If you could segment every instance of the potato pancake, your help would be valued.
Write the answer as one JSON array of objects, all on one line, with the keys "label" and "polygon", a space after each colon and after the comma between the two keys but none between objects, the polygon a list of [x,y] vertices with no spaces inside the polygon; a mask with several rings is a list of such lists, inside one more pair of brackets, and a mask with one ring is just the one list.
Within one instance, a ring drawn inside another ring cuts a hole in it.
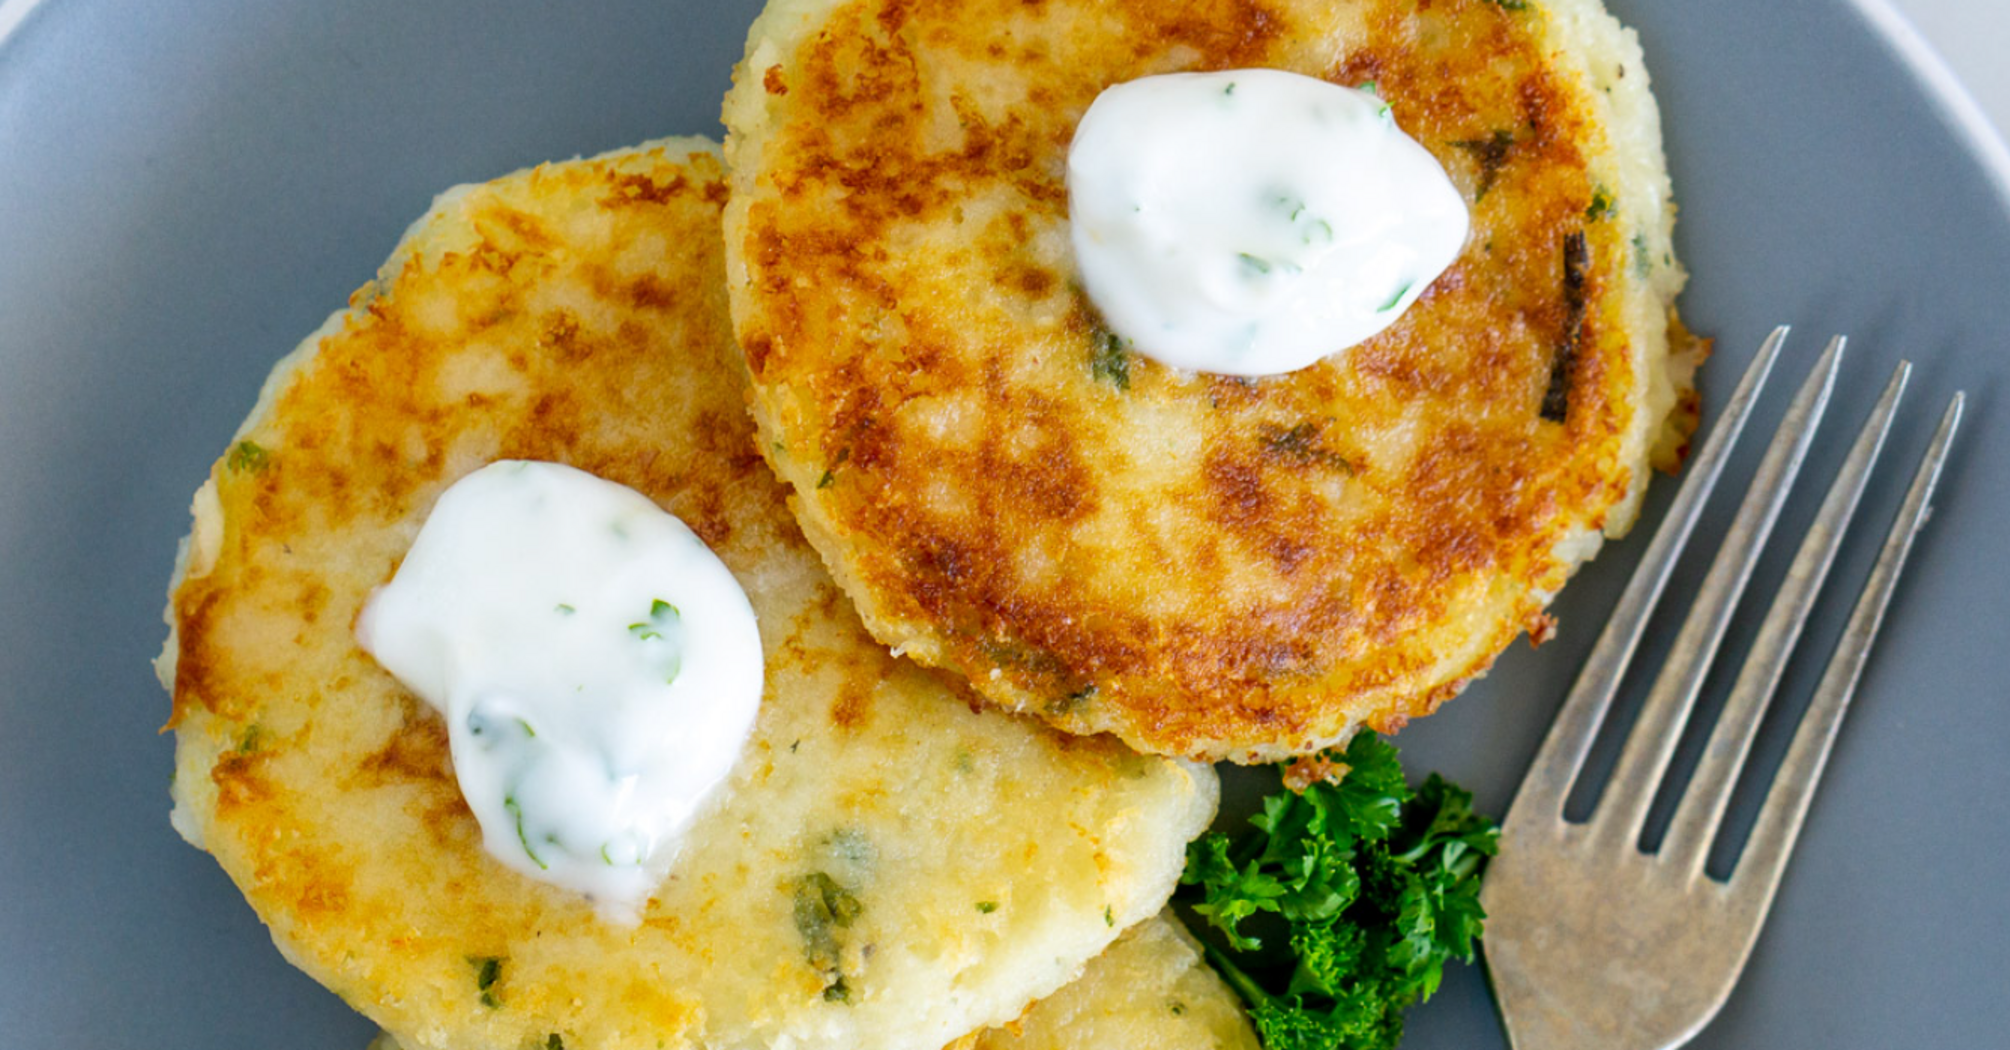
[{"label": "potato pancake", "polygon": [[[195,526],[178,568],[161,671],[174,696],[176,828],[218,858],[290,959],[414,1050],[506,1047],[871,1047],[933,1050],[977,1028],[1003,1022],[1074,977],[1123,930],[1159,912],[1217,798],[1214,772],[983,709],[954,680],[892,657],[868,636],[785,510],[784,492],[755,453],[723,292],[719,213],[727,189],[715,146],[675,140],[451,190],[413,227],[374,282],[276,369],[257,407],[194,501]],[[584,897],[520,875],[488,854],[452,771],[445,723],[358,648],[351,628],[366,597],[390,577],[441,490],[482,465],[505,457],[561,462],[642,491],[690,526],[731,570],[755,608],[766,659],[766,691],[753,735],[636,926],[604,923]]]},{"label": "potato pancake", "polygon": [[[1204,961],[1198,946],[1176,918],[1165,914],[1128,929],[1109,949],[1088,964],[1081,977],[1031,1007],[1017,1021],[958,1039],[947,1050],[1259,1050],[1258,1038],[1236,995]],[[369,1050],[403,1050],[395,1038],[383,1032],[370,1045]]]},{"label": "potato pancake", "polygon": [[[1146,751],[1252,763],[1331,747],[1363,724],[1387,733],[1437,708],[1525,630],[1539,641],[1551,626],[1543,609],[1578,564],[1633,522],[1654,461],[1672,467],[1695,420],[1691,374],[1705,346],[1682,330],[1672,306],[1685,277],[1670,247],[1673,212],[1656,107],[1636,40],[1592,0],[1125,0],[1111,4],[1057,0],[773,0],[753,29],[725,107],[733,193],[726,212],[729,292],[767,457],[795,492],[792,509],[877,638],[925,664],[961,671],[989,701],[1078,733],[1112,732]],[[1470,206],[1473,231],[1456,263],[1387,331],[1296,373],[1247,380],[1170,369],[1125,348],[1102,327],[1071,258],[1065,164],[1075,123],[1105,87],[1151,74],[1247,67],[1279,68],[1354,87],[1372,81],[1400,126],[1438,159]]]},{"label": "potato pancake", "polygon": [[1032,1006],[1016,1023],[979,1032],[967,1040],[967,1050],[1259,1050],[1259,1040],[1239,998],[1204,960],[1199,945],[1179,921],[1168,913],[1133,928],[1088,966],[1082,977]]}]

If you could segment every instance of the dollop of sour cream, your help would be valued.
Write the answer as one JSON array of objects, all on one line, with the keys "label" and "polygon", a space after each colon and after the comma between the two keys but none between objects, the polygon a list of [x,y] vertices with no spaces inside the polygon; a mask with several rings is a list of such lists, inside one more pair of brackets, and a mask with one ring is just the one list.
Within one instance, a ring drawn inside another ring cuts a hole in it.
[{"label": "dollop of sour cream", "polygon": [[471,473],[442,494],[393,579],[372,596],[355,625],[361,647],[446,719],[454,771],[491,855],[522,874],[589,895],[604,919],[632,923],[673,862],[677,844],[707,796],[729,774],[754,723],[764,683],[763,655],[753,610],[733,575],[689,528],[636,491],[559,464],[504,460]]},{"label": "dollop of sour cream", "polygon": [[1283,71],[1254,69],[1146,77],[1112,86],[1097,97],[1077,127],[1067,160],[1072,243],[1085,290],[1111,329],[1139,352],[1166,365],[1198,371],[1253,377],[1294,371],[1371,337],[1393,323],[1458,256],[1471,226],[1464,199],[1434,156],[1398,128],[1387,104],[1373,93]]}]

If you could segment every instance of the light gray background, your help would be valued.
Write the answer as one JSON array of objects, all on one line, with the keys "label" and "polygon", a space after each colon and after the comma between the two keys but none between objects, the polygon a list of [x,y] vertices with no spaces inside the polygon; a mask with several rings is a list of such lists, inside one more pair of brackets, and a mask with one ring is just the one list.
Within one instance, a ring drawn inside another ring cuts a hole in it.
[{"label": "light gray background", "polygon": [[[714,129],[718,96],[757,0],[217,0],[173,6],[138,0],[49,0],[0,47],[0,1046],[357,1049],[365,1023],[282,962],[227,878],[166,828],[166,702],[145,667],[159,644],[161,589],[191,491],[249,405],[268,366],[366,277],[433,193],[452,183],[666,133]],[[1899,355],[1918,361],[1912,405],[1891,439],[1894,463],[1917,456],[1939,406],[1957,386],[1972,392],[1972,412],[1935,517],[1911,569],[1750,974],[1698,1047],[2000,1047],[2009,1044],[2010,694],[2010,429],[1999,407],[2010,374],[2010,175],[1978,164],[1974,132],[1844,0],[1607,0],[1641,31],[1668,119],[1668,148],[1684,210],[1678,243],[1696,273],[1683,312],[1720,342],[1702,385],[1718,401],[1764,331],[1781,319],[1801,325],[1785,370],[1804,368],[1831,329],[1856,339],[1833,411],[1832,436],[1861,418]],[[1451,772],[1497,814],[1641,545],[1637,539],[1610,549],[1558,599],[1563,633],[1540,653],[1516,645],[1487,680],[1399,738],[1413,769]],[[2010,121],[2001,65],[2010,13],[1997,4],[1904,0],[1968,70],[2000,121]],[[1479,974],[1461,968],[1413,1023],[1410,1050],[1499,1046]],[[1789,678],[1808,681],[1844,613],[1828,602]],[[1872,485],[1865,514],[1887,519],[1903,486],[1894,469]],[[1875,546],[1860,536],[1845,548],[1836,579],[1854,587]],[[1840,439],[1817,445],[1808,476],[1829,476],[1842,456]],[[1776,585],[1788,552],[1761,561],[1757,587]],[[1781,531],[1805,527],[1814,499],[1791,503]],[[1677,592],[1701,570],[1693,557],[1678,572]],[[1776,732],[1760,742],[1761,766],[1783,741]],[[22,2],[0,0],[0,34]],[[1732,464],[1732,485],[1749,471],[1755,452]],[[1756,616],[1734,623],[1733,655]]]}]

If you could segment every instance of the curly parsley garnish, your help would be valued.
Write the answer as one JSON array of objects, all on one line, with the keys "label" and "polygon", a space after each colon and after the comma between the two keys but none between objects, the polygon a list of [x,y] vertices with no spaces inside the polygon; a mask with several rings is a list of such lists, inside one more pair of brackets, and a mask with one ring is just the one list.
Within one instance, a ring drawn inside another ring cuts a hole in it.
[{"label": "curly parsley garnish", "polygon": [[[1317,782],[1301,793],[1283,790],[1265,799],[1262,814],[1250,818],[1251,829],[1233,838],[1214,832],[1190,845],[1182,898],[1221,935],[1205,937],[1207,957],[1246,1001],[1267,1050],[1390,1050],[1402,1035],[1404,1010],[1436,992],[1446,959],[1470,960],[1485,917],[1478,900],[1481,868],[1496,849],[1498,828],[1471,808],[1471,794],[1433,775],[1414,792],[1404,779],[1395,747],[1364,731],[1332,759],[1349,767],[1339,782]],[[1289,953],[1266,951],[1260,934],[1288,943]]]}]

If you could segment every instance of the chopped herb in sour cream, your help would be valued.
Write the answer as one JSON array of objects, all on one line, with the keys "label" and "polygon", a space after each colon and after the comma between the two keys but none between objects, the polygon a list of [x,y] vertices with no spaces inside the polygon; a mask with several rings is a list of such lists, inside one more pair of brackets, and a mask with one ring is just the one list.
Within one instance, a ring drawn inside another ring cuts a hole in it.
[{"label": "chopped herb in sour cream", "polygon": [[1398,128],[1392,108],[1371,84],[1357,90],[1274,69],[1148,76],[1105,89],[1079,123],[1068,157],[1071,237],[1085,292],[1124,346],[1167,365],[1202,372],[1251,376],[1292,372],[1362,341],[1391,325],[1457,257],[1471,228],[1466,203],[1436,158]]},{"label": "chopped herb in sour cream", "polygon": [[442,494],[392,581],[375,593],[356,623],[357,639],[383,666],[446,718],[454,770],[492,856],[525,875],[588,895],[608,919],[629,923],[666,873],[678,841],[708,795],[728,775],[754,722],[765,672],[753,610],[734,577],[695,534],[640,493],[560,464],[506,461],[475,471]]}]

